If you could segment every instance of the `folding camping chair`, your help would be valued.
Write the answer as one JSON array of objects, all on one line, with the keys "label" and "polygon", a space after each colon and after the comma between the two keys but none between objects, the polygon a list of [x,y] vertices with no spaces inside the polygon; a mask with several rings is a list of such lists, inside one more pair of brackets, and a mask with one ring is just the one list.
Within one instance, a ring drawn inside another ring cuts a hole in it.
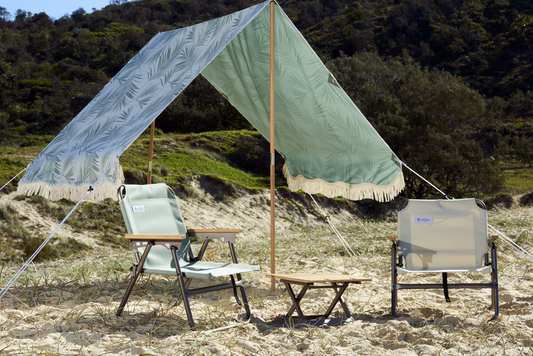
[{"label": "folding camping chair", "polygon": [[[495,240],[497,236],[488,237],[486,208],[483,202],[472,199],[461,199],[457,200],[411,200],[401,206],[398,215],[398,238],[392,237],[392,315],[396,316],[397,293],[398,289],[443,289],[446,301],[450,302],[448,289],[463,288],[491,288],[492,305],[489,309],[495,308],[495,314],[491,321],[499,315],[498,296],[497,259]],[[442,273],[443,284],[398,284],[397,279],[398,273],[414,273]],[[478,272],[491,273],[491,283],[448,284],[447,279],[448,272]],[[489,263],[489,253],[491,257]]]},{"label": "folding camping chair", "polygon": [[[237,287],[240,291],[246,313],[247,320],[251,315],[242,278],[240,273],[259,270],[259,266],[238,264],[234,246],[236,234],[243,230],[233,229],[186,229],[175,195],[165,184],[153,184],[149,185],[124,185],[119,188],[119,202],[129,235],[125,237],[130,240],[130,247],[136,251],[137,264],[132,267],[132,279],[119,307],[116,315],[120,316],[138,277],[142,273],[165,275],[174,275],[178,276],[181,293],[190,326],[194,328],[194,322],[189,302],[189,297],[198,294],[228,289],[233,289],[234,296],[238,304],[242,305],[237,295]],[[213,239],[228,243],[233,263],[201,262],[209,243]],[[200,279],[210,279],[224,276],[229,276],[232,282],[203,288],[189,289],[190,282],[195,278]],[[194,237],[204,241],[196,258],[190,244],[190,238]],[[187,283],[184,282],[184,277],[188,278]]]}]

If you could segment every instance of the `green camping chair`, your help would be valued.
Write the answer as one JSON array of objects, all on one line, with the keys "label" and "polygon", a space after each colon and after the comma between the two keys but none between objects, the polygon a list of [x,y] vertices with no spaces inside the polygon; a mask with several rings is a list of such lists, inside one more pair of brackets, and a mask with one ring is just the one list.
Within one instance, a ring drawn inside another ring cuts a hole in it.
[{"label": "green camping chair", "polygon": [[[119,202],[129,235],[125,237],[130,240],[130,247],[135,250],[138,263],[132,267],[132,279],[119,307],[116,315],[120,316],[138,277],[142,273],[165,275],[174,275],[178,276],[181,293],[190,326],[194,328],[194,322],[189,303],[189,297],[198,294],[228,289],[233,289],[234,295],[238,304],[242,305],[237,295],[237,287],[240,291],[246,314],[246,319],[250,318],[250,312],[241,273],[260,270],[260,266],[238,264],[233,243],[237,233],[243,231],[236,229],[186,229],[175,195],[165,184],[152,184],[150,185],[124,185],[119,188]],[[209,242],[214,239],[228,243],[233,263],[221,263],[201,261]],[[192,279],[210,279],[225,276],[229,276],[232,282],[203,288],[188,289]],[[204,240],[197,257],[193,255],[189,237],[194,237]],[[183,277],[188,279],[186,284]]]},{"label": "green camping chair", "polygon": [[[487,212],[483,202],[472,199],[459,199],[457,200],[411,200],[401,206],[398,215],[398,227],[399,237],[392,237],[392,315],[396,316],[397,293],[398,289],[443,289],[446,301],[450,302],[448,289],[457,288],[491,288],[492,307],[495,311],[494,320],[499,314],[498,299],[497,259],[495,240],[497,236],[488,237]],[[397,279],[398,273],[425,273],[442,273],[443,284],[398,284]],[[448,284],[447,279],[448,272],[482,272],[491,274],[491,283]]]}]

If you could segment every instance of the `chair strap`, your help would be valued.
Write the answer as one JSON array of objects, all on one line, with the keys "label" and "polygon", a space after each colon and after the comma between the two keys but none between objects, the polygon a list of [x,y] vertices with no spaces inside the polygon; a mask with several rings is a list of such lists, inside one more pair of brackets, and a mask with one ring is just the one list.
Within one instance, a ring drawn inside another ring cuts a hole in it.
[{"label": "chair strap", "polygon": [[234,275],[230,275],[232,286],[233,284],[233,290],[234,296],[238,305],[241,306],[242,306],[242,304],[239,299],[237,293],[235,280],[233,276]]},{"label": "chair strap", "polygon": [[446,301],[446,302],[450,302],[450,300],[448,290],[447,272],[443,272],[442,274],[443,282],[443,286],[444,294]]}]

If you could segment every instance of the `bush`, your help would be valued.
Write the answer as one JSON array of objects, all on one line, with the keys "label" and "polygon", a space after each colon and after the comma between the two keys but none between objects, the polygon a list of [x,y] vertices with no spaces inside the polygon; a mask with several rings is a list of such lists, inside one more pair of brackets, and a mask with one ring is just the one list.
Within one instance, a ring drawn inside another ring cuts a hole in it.
[{"label": "bush", "polygon": [[[472,196],[476,197],[497,192],[503,185],[504,180],[498,156],[498,112],[486,108],[488,102],[476,91],[471,89],[458,78],[441,71],[423,69],[409,57],[384,60],[374,53],[362,53],[352,57],[344,57],[331,61],[329,65],[343,87],[400,159],[417,172],[450,195],[455,197]],[[407,173],[404,195],[410,198],[426,198],[438,194],[433,188],[415,176]]]},{"label": "bush", "polygon": [[[242,169],[258,175],[267,175],[270,162],[270,143],[259,134],[257,135],[242,135],[237,138],[234,147],[233,155],[231,157],[232,161],[236,163],[238,167]],[[275,163],[276,176],[280,177],[283,176],[282,171],[284,160],[279,153],[275,152]]]},{"label": "bush", "polygon": [[[33,255],[33,254],[45,240],[43,238],[39,237],[28,236],[21,241],[22,248],[24,252],[25,259],[27,259]],[[52,241],[49,241],[34,259],[35,262],[42,261],[57,259],[60,255],[58,249],[52,246]]]},{"label": "bush", "polygon": [[516,157],[521,161],[531,166],[533,162],[533,137],[522,137],[517,139],[513,146]]}]

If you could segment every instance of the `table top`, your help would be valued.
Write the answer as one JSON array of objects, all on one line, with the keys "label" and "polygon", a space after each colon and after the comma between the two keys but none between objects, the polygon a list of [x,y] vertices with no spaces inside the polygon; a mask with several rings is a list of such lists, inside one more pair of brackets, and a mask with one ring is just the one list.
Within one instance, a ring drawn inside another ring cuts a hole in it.
[{"label": "table top", "polygon": [[281,274],[277,273],[275,274],[267,274],[267,276],[272,277],[283,280],[299,282],[308,283],[315,283],[348,282],[353,282],[372,281],[368,278],[358,278],[348,275],[337,273],[301,273]]}]

